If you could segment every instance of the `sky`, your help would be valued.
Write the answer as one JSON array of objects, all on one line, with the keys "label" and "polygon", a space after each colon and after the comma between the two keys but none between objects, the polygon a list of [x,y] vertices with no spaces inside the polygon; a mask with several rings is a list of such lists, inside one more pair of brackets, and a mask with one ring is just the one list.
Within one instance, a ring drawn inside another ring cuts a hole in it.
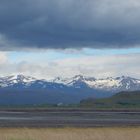
[{"label": "sky", "polygon": [[76,1],[72,0],[11,0],[0,0],[0,76],[4,76],[16,74],[21,74],[48,79],[56,77],[70,77],[81,74],[82,75],[100,78],[109,77],[115,77],[124,75],[133,77],[140,78],[140,64],[139,66],[140,58],[140,0],[80,0]]}]

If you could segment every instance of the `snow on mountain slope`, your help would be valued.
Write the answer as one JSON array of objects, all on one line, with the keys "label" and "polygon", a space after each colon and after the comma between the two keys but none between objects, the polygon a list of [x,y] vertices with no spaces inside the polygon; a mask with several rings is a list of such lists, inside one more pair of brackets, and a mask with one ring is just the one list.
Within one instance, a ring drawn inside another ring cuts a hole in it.
[{"label": "snow on mountain slope", "polygon": [[14,76],[0,77],[0,86],[1,88],[12,87],[16,87],[22,88],[20,87],[29,88],[29,87],[36,88],[43,88],[41,89],[48,88],[57,88],[59,89],[65,86],[74,88],[78,88],[82,89],[87,88],[98,90],[109,91],[114,91],[116,92],[121,91],[125,91],[140,90],[140,79],[137,79],[129,77],[124,76],[115,78],[110,77],[102,79],[97,79],[93,77],[86,77],[81,75],[77,75],[71,78],[62,78],[58,77],[54,79],[50,80],[42,80],[38,79],[28,76],[21,75],[18,75]]},{"label": "snow on mountain slope", "polygon": [[95,89],[97,89],[109,91],[114,90],[112,91],[117,90],[119,91],[124,90],[139,90],[140,88],[140,79],[137,79],[129,77],[124,76],[115,78],[110,77],[103,79],[96,79],[93,77],[85,77],[81,75],[78,75],[71,78],[69,78],[63,79],[58,77],[58,78],[51,81],[58,83],[62,83],[68,86],[72,86],[79,82],[84,83],[89,87]]},{"label": "snow on mountain slope", "polygon": [[65,79],[58,77],[50,81],[57,83],[61,83],[64,84],[68,86],[73,86],[74,84],[74,83],[78,82],[82,82],[86,83],[87,80],[91,81],[96,79],[95,78],[85,77],[81,75],[77,75],[71,78],[63,78]]},{"label": "snow on mountain slope", "polygon": [[26,85],[26,86],[32,82],[38,80],[34,78],[29,76],[19,75],[12,75],[14,76],[1,77],[0,80],[0,87],[6,87],[11,86],[15,84],[21,83]]},{"label": "snow on mountain slope", "polygon": [[113,88],[121,86],[120,80],[117,80],[112,78],[109,78],[105,79],[97,79],[93,81],[90,81],[88,80],[84,82],[86,83],[92,88],[107,89]]}]

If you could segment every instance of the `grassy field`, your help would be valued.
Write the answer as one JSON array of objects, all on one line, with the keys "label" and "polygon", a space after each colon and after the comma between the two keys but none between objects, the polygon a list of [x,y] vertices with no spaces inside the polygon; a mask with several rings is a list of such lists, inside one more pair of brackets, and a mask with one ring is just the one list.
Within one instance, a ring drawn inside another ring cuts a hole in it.
[{"label": "grassy field", "polygon": [[140,138],[140,127],[138,128],[60,128],[42,128],[38,129],[34,128],[30,129],[26,128],[1,128],[0,131],[0,140],[139,140]]}]

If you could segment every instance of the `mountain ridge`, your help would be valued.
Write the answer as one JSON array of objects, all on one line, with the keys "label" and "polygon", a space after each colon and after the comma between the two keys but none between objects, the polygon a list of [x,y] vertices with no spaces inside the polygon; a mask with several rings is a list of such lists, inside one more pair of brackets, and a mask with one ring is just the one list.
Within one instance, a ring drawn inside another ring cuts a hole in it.
[{"label": "mountain ridge", "polygon": [[[66,104],[76,104],[80,102],[81,100],[89,98],[95,98],[93,99],[110,97],[120,91],[123,91],[128,90],[126,91],[136,90],[140,89],[140,80],[134,78],[126,77],[119,77],[114,79],[114,78],[98,79],[91,77],[86,77],[77,75],[77,76],[70,78],[65,78],[67,79],[60,78],[49,80],[43,79],[39,79],[29,76],[19,75],[14,76],[0,77],[0,105],[5,105],[36,104],[57,104],[61,103]],[[118,85],[115,87],[116,82]]]},{"label": "mountain ridge", "polygon": [[79,88],[88,88],[98,90],[108,91],[113,92],[125,91],[129,91],[140,90],[140,79],[132,78],[133,77],[123,76],[114,78],[110,77],[99,79],[94,78],[96,77],[86,77],[81,75],[77,75],[71,78],[64,78],[58,77],[51,80],[43,79],[38,79],[30,76],[18,75],[11,75],[13,76],[0,77],[0,88],[12,88],[20,86],[18,87],[21,88],[28,88],[33,87],[33,85],[39,88],[43,89],[48,87],[48,85],[52,85],[52,87],[59,86],[60,86],[60,88],[66,87]]},{"label": "mountain ridge", "polygon": [[110,77],[99,79],[94,78],[96,77],[85,77],[81,75],[77,75],[71,78],[61,79],[62,78],[57,78],[54,80],[52,81],[58,83],[62,83],[69,86],[73,86],[74,84],[78,82],[82,82],[86,84],[88,87],[100,90],[112,91],[116,91],[131,90],[139,90],[140,88],[140,79],[133,78],[128,76],[123,76],[114,78]]},{"label": "mountain ridge", "polygon": [[116,94],[111,97],[107,98],[99,99],[90,98],[86,99],[80,101],[80,106],[85,107],[100,108],[113,108],[111,109],[120,108],[127,108],[125,109],[129,108],[138,109],[140,108],[140,91],[128,91],[130,92],[122,91],[124,92],[120,92]]}]

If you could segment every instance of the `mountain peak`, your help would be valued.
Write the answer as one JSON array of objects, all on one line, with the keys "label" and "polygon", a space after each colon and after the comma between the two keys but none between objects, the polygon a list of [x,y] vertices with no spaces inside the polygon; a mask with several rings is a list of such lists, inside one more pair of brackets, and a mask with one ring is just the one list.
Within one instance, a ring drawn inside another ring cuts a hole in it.
[{"label": "mountain peak", "polygon": [[138,80],[138,79],[130,77],[131,76],[120,76],[122,77],[118,77],[114,78],[117,80]]},{"label": "mountain peak", "polygon": [[75,80],[84,80],[86,78],[82,75],[76,75],[72,78]]},{"label": "mountain peak", "polygon": [[18,75],[14,75],[1,78],[1,83],[4,83],[4,85],[12,85],[18,83],[29,83],[36,80],[35,78],[29,76],[25,76],[20,74]]}]

